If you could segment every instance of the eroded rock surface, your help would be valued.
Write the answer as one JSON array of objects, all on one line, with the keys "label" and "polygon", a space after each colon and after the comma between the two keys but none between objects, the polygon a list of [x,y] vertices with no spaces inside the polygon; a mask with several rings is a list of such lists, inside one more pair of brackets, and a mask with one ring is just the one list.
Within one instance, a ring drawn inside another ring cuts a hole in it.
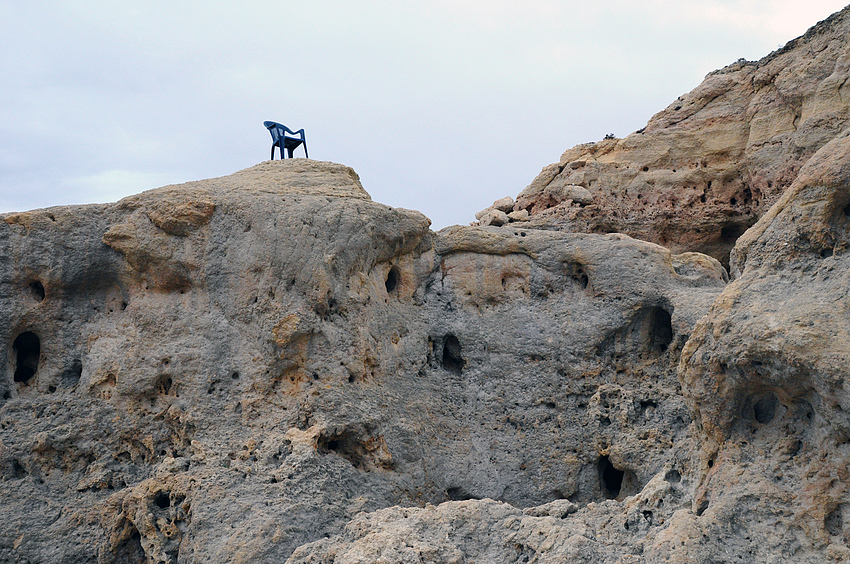
[{"label": "eroded rock surface", "polygon": [[[843,74],[845,10],[759,63],[742,63],[714,74],[681,104],[656,116],[642,135],[656,140],[643,146],[636,136],[586,147],[548,171],[510,208],[509,198],[493,202],[490,225],[432,230],[422,213],[373,203],[350,167],[302,159],[266,162],[229,176],[148,191],[113,204],[64,207],[0,215],[0,471],[5,507],[0,516],[0,562],[283,562],[304,563],[435,562],[797,562],[850,561],[848,372],[850,344],[847,247],[850,240],[850,130],[838,131],[845,117]],[[671,203],[669,216],[609,214],[617,223],[577,231],[627,230],[644,238],[656,219],[675,250],[619,233],[577,233],[564,217],[602,218],[652,162],[676,166],[656,178],[672,198],[680,178],[701,179],[739,204],[749,189],[748,207],[720,213],[721,197],[692,212]],[[757,220],[731,251],[732,282],[718,259],[688,248],[725,256],[716,236],[731,225],[742,230]],[[618,200],[584,177],[629,182]],[[678,169],[690,145],[717,158]],[[780,119],[785,107],[798,107],[791,127]],[[790,103],[794,75],[808,77]],[[702,216],[715,237],[698,238]]]},{"label": "eroded rock surface", "polygon": [[[670,247],[674,252],[697,251],[713,256],[725,264],[735,240],[773,205],[792,183],[807,160],[850,123],[850,8],[846,8],[758,62],[740,61],[708,75],[702,84],[653,117],[643,129],[624,138],[580,145],[565,152],[557,162],[547,167],[516,199],[516,208],[529,210],[532,227],[580,232],[620,232]],[[593,198],[572,196],[575,186],[586,189]]]},{"label": "eroded rock surface", "polygon": [[[622,236],[455,226],[435,234],[422,214],[372,203],[349,168],[300,160],[266,163],[225,178],[153,190],[114,204],[41,210],[2,216],[4,378],[0,426],[7,509],[1,518],[3,559],[121,562],[283,560],[298,546],[336,533],[359,512],[456,500],[495,499],[521,509],[565,499],[580,505],[635,495],[660,472],[687,475],[693,448],[688,432],[690,416],[674,372],[682,349],[696,323],[725,285],[725,272],[714,259],[696,254],[673,256],[666,248]],[[662,510],[665,515],[687,499],[679,495]]]}]

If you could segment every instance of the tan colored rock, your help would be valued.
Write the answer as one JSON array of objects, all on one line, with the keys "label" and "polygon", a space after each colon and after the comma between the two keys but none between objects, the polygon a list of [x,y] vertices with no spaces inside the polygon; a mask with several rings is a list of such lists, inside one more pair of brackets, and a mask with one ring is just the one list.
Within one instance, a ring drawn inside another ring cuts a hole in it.
[{"label": "tan colored rock", "polygon": [[[787,99],[760,100],[767,113],[750,118],[744,157],[770,156],[743,184],[779,171],[773,150],[787,155],[795,181],[732,250],[733,283],[716,257],[670,249],[621,234],[571,233],[537,220],[558,214],[572,222],[611,213],[611,196],[598,180],[625,162],[659,149],[613,138],[578,150],[534,181],[535,202],[554,202],[527,222],[497,226],[452,227],[433,233],[421,213],[373,203],[349,167],[304,159],[268,162],[227,177],[150,190],[115,204],[61,207],[0,216],[0,367],[0,482],[6,495],[0,519],[0,562],[594,562],[797,562],[813,564],[850,558],[850,432],[848,291],[850,284],[850,135],[829,130],[840,123],[841,75],[833,57],[841,50],[846,10],[757,65],[744,62],[713,75],[689,99],[684,121],[668,120],[686,105],[656,115],[652,134],[673,144],[656,155],[661,161],[697,142],[715,158],[687,173],[737,171],[738,156],[723,153],[742,135],[737,107],[756,108],[745,87],[749,71],[776,70],[769,87],[791,96],[794,77],[804,77],[799,120],[781,112]],[[822,71],[815,94],[809,92],[816,67]]]},{"label": "tan colored rock", "polygon": [[[621,235],[596,236],[499,227],[455,227],[433,234],[424,215],[371,202],[344,167],[324,163],[275,161],[227,177],[149,191],[114,204],[41,210],[1,216],[3,334],[0,365],[10,367],[0,385],[0,466],[7,499],[0,530],[21,531],[19,544],[0,545],[0,561],[284,561],[299,546],[341,531],[359,512],[469,498],[493,498],[522,520],[527,506],[549,519],[606,498],[625,500],[686,453],[689,417],[674,374],[681,349],[696,322],[725,285],[710,261],[691,260],[688,273],[678,274],[669,250]],[[569,533],[557,555],[591,542]],[[690,500],[668,497],[668,514]]]},{"label": "tan colored rock", "polygon": [[512,197],[508,196],[497,200],[490,206],[494,209],[507,213],[513,210],[514,205],[514,201]]},{"label": "tan colored rock", "polygon": [[481,226],[500,226],[509,222],[509,216],[504,212],[494,208],[490,208],[478,218]]},{"label": "tan colored rock", "polygon": [[528,221],[529,217],[528,211],[523,209],[524,210],[516,210],[511,212],[507,214],[510,221],[517,221],[521,222],[524,221]]},{"label": "tan colored rock", "polygon": [[727,287],[695,329],[683,352],[680,370],[684,391],[701,430],[701,473],[693,507],[700,518],[696,524],[709,537],[718,533],[725,515],[745,512],[753,517],[742,522],[740,535],[761,540],[751,551],[763,560],[789,542],[797,544],[801,561],[815,561],[829,554],[841,559],[847,558],[848,489],[850,485],[845,450],[850,424],[846,408],[850,403],[845,384],[850,378],[850,319],[846,314],[850,256],[846,252],[850,223],[850,133],[845,132],[819,150],[802,168],[795,182],[734,248],[732,261],[739,278]]},{"label": "tan colored rock", "polygon": [[[850,123],[850,59],[847,54],[850,31],[850,7],[810,29],[806,34],[757,62],[740,61],[708,75],[702,84],[654,116],[644,128],[624,138],[580,145],[563,153],[558,163],[549,166],[516,198],[516,208],[529,210],[533,225],[549,229],[594,233],[619,232],[667,246],[675,252],[700,251],[728,264],[728,254],[736,239],[774,204],[794,180],[803,164]],[[560,199],[552,194],[567,185],[580,185],[593,195],[593,204],[577,210],[559,208]]]}]

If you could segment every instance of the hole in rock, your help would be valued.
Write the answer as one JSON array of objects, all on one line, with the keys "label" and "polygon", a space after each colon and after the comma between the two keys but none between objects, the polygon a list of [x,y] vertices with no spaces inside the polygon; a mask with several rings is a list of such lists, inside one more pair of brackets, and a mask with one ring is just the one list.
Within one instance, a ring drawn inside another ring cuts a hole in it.
[{"label": "hole in rock", "polygon": [[154,503],[161,509],[169,508],[171,504],[169,495],[165,492],[159,492],[155,498]]},{"label": "hole in rock", "polygon": [[239,372],[234,372],[231,374],[231,378],[234,380],[238,379],[240,376]]},{"label": "hole in rock", "polygon": [[601,487],[607,499],[615,499],[620,493],[622,487],[625,472],[614,467],[610,461],[608,456],[606,455],[600,457],[597,465],[598,469]]},{"label": "hole in rock", "polygon": [[164,375],[160,377],[160,381],[157,389],[159,393],[166,395],[168,394],[172,386],[173,382],[171,378]]},{"label": "hole in rock", "polygon": [[16,458],[12,462],[12,476],[17,479],[22,478],[26,475],[26,470]]},{"label": "hole in rock", "polygon": [[644,166],[642,169],[643,172],[648,172],[649,168],[648,166]]},{"label": "hole in rock", "polygon": [[478,499],[463,488],[461,487],[451,487],[446,490],[446,494],[449,499],[453,501],[463,501],[467,500]]},{"label": "hole in rock", "polygon": [[330,435],[321,435],[317,443],[318,451],[323,454],[334,453],[345,459],[360,471],[369,471],[376,467],[390,468],[391,462],[374,457],[382,450],[374,448],[380,443],[373,438],[365,441],[354,431],[343,431]]},{"label": "hole in rock", "polygon": [[824,523],[826,531],[833,536],[839,536],[843,534],[843,520],[840,506],[838,506],[827,515]]},{"label": "hole in rock", "polygon": [[695,512],[697,516],[700,516],[708,509],[709,505],[709,501],[706,499],[702,499],[698,504]]},{"label": "hole in rock", "polygon": [[845,216],[850,217],[850,204],[849,204],[843,208],[843,212]]},{"label": "hole in rock", "polygon": [[737,200],[735,197],[731,197],[729,202],[730,204],[730,205],[734,206],[737,204]]},{"label": "hole in rock", "polygon": [[125,533],[126,537],[119,545],[114,548],[111,557],[112,561],[116,562],[137,563],[141,564],[147,562],[147,558],[141,543],[141,535],[135,527],[130,526],[131,534]]},{"label": "hole in rock", "polygon": [[66,386],[71,387],[75,386],[80,379],[82,374],[82,363],[80,359],[74,359],[66,368],[62,374],[63,382]]},{"label": "hole in rock", "polygon": [[665,480],[670,483],[679,483],[681,480],[681,475],[679,471],[675,469],[672,469],[667,472],[665,476]]},{"label": "hole in rock", "polygon": [[388,293],[394,291],[398,285],[400,277],[399,271],[397,267],[393,266],[390,270],[387,276],[385,284],[386,289]]},{"label": "hole in rock", "polygon": [[37,371],[40,354],[40,339],[33,333],[28,331],[19,335],[15,340],[12,347],[16,357],[16,369],[14,375],[14,382],[28,383]]},{"label": "hole in rock", "polygon": [[666,351],[673,339],[673,333],[671,321],[671,315],[665,309],[654,307],[651,312],[649,332],[649,344],[651,349],[657,352],[662,353]]},{"label": "hole in rock", "polygon": [[29,288],[35,300],[39,302],[43,301],[45,297],[45,290],[41,282],[37,281],[30,282]]},{"label": "hole in rock", "polygon": [[572,263],[568,268],[568,272],[571,278],[584,290],[588,288],[589,284],[589,278],[585,270],[583,265],[579,263]]},{"label": "hole in rock", "polygon": [[732,244],[747,230],[743,225],[735,224],[730,224],[722,227],[720,234],[720,238],[722,242]]},{"label": "hole in rock", "polygon": [[465,364],[462,354],[461,346],[456,336],[449,334],[443,338],[443,346],[442,365],[444,369],[455,373],[460,374]]},{"label": "hole in rock", "polygon": [[753,405],[753,410],[755,418],[760,424],[766,424],[770,422],[774,419],[776,412],[778,401],[776,397],[772,392],[759,398]]}]

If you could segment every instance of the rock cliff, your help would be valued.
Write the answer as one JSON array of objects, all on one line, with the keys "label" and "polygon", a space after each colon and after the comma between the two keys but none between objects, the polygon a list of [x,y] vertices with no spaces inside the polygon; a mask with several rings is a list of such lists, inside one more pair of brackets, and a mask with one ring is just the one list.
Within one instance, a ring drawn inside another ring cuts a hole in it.
[{"label": "rock cliff", "polygon": [[619,232],[670,247],[674,252],[697,251],[711,255],[728,266],[728,255],[736,239],[772,206],[795,179],[809,158],[850,124],[850,53],[847,38],[850,34],[850,11],[847,7],[756,63],[742,60],[709,74],[697,88],[682,96],[652,118],[644,128],[624,138],[580,145],[565,152],[558,162],[544,168],[540,175],[516,198],[515,210],[530,211],[530,227],[567,231],[600,233]]},{"label": "rock cliff", "polygon": [[[817,562],[850,560],[850,391],[850,258],[850,135],[825,93],[819,115],[833,125],[780,131],[777,105],[763,116],[770,143],[748,143],[686,173],[695,176],[747,169],[739,188],[774,183],[740,213],[723,214],[712,200],[691,213],[676,203],[665,217],[674,250],[623,234],[572,232],[567,215],[604,212],[598,186],[569,175],[594,172],[607,182],[626,182],[623,161],[569,159],[545,184],[539,179],[511,206],[499,203],[503,226],[453,227],[434,233],[422,214],[373,202],[350,167],[302,159],[266,162],[227,177],[159,188],[111,204],[52,208],[0,216],[0,367],[0,470],[6,508],[0,516],[0,560],[11,562],[274,562],[313,563],[424,562]],[[678,108],[659,113],[644,133],[579,149],[585,157],[609,145],[622,160],[657,150],[659,155],[739,139],[740,128],[725,104],[705,103],[690,124],[665,122]],[[731,75],[735,85],[760,69],[788,69],[770,62],[819,45],[825,59],[849,56],[846,38],[823,39],[845,27],[847,9],[760,63],[742,63],[708,79]],[[749,228],[730,250],[731,282],[719,259],[691,250],[700,247],[726,260],[728,249],[694,235],[697,216],[721,232],[728,223]],[[648,212],[628,220],[647,229],[662,218]],[[676,169],[658,183],[673,196]],[[654,147],[626,149],[637,139],[656,139]],[[733,84],[717,98],[744,99]],[[548,210],[542,202],[570,195]]]}]

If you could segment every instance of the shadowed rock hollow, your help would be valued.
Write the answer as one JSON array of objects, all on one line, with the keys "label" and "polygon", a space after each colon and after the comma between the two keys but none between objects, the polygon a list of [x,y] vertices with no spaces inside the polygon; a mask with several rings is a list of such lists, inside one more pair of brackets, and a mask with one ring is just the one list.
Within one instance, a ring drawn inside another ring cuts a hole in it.
[{"label": "shadowed rock hollow", "polygon": [[[534,219],[483,227],[452,227],[434,233],[422,213],[373,203],[350,167],[304,159],[266,162],[230,176],[151,190],[113,204],[53,208],[0,216],[0,325],[5,376],[0,382],[0,467],[5,509],[0,517],[0,560],[14,562],[617,562],[820,562],[850,560],[848,345],[850,341],[847,250],[850,231],[850,140],[847,131],[806,147],[789,188],[746,220],[757,220],[731,251],[732,283],[718,259],[695,252],[680,253],[621,234],[568,233]],[[804,47],[843,22],[845,11],[797,41]],[[566,190],[581,199],[594,191],[577,185]],[[716,135],[708,123],[688,135]]]}]

